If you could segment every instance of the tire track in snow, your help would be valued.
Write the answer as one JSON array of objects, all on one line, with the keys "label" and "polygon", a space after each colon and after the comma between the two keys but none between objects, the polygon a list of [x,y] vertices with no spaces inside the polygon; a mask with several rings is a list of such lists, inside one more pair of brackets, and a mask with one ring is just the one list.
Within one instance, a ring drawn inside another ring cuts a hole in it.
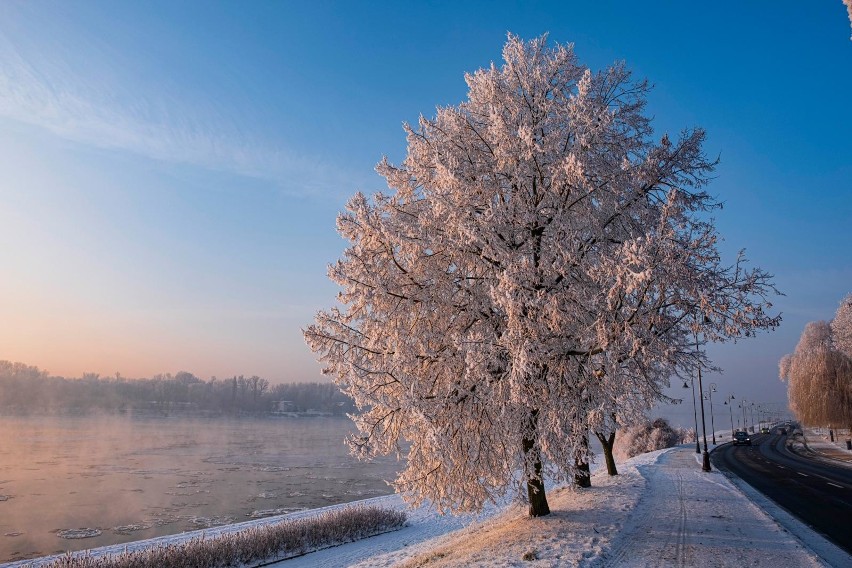
[{"label": "tire track in snow", "polygon": [[685,461],[687,466],[695,462],[690,455],[683,457],[680,452],[670,452],[659,457],[676,467],[662,468],[655,465],[637,467],[646,479],[648,490],[638,503],[636,509],[600,566],[611,568],[635,566],[691,566],[692,555],[689,545],[689,518],[687,504],[688,493],[686,489],[682,466],[676,462]]},{"label": "tire track in snow", "polygon": [[674,556],[676,561],[676,565],[680,567],[689,566],[688,531],[687,522],[688,518],[687,511],[683,475],[678,471],[676,477],[677,491],[679,510],[679,521],[677,529],[676,547]]}]

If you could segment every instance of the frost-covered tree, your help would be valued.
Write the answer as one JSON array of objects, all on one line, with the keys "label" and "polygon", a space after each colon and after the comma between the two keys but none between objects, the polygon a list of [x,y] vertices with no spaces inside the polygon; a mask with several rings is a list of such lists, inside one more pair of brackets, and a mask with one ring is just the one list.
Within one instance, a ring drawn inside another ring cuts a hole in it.
[{"label": "frost-covered tree", "polygon": [[[794,353],[783,356],[779,363],[779,374],[781,379],[788,382],[788,401],[790,409],[803,424],[811,426],[852,426],[852,359],[836,347],[839,341],[833,334],[833,330],[844,327],[833,322],[817,321],[806,324]],[[844,315],[845,306],[842,302],[838,315]]]},{"label": "frost-covered tree", "polygon": [[774,292],[769,275],[758,269],[746,270],[742,254],[731,267],[723,264],[716,249],[717,233],[709,213],[719,206],[703,188],[715,165],[702,152],[703,130],[685,130],[675,142],[665,135],[655,141],[645,109],[648,83],[634,80],[622,63],[594,74],[578,62],[571,46],[547,47],[546,36],[527,42],[510,35],[503,52],[504,63],[466,75],[468,98],[459,105],[439,108],[434,119],[421,118],[417,127],[405,125],[408,149],[401,166],[383,160],[376,169],[387,181],[390,193],[356,194],[338,219],[338,231],[351,244],[328,274],[342,289],[338,307],[319,312],[304,336],[337,384],[365,411],[354,418],[360,433],[349,441],[356,453],[367,456],[401,451],[403,441],[409,441],[406,466],[393,484],[411,503],[431,502],[441,510],[474,511],[514,486],[527,495],[532,516],[549,513],[542,479],[545,473],[564,481],[588,458],[588,432],[600,429],[614,410],[646,411],[675,373],[691,373],[699,362],[709,364],[695,344],[748,336],[779,323],[767,313],[767,295]]},{"label": "frost-covered tree", "polygon": [[608,474],[612,476],[618,474],[613,452],[616,434],[618,429],[617,415],[613,413],[609,416],[609,420],[601,421],[599,428],[593,432],[600,442],[604,453],[604,458]]},{"label": "frost-covered tree", "polygon": [[848,357],[852,358],[852,294],[848,294],[842,300],[834,318],[831,323],[831,330],[835,348],[842,352]]},{"label": "frost-covered tree", "polygon": [[[843,2],[847,10],[848,15],[850,22],[851,25],[852,23],[852,0],[843,0]],[[850,39],[852,39],[852,36],[850,36]]]},{"label": "frost-covered tree", "polygon": [[645,415],[646,411],[658,401],[672,403],[671,399],[652,389],[626,390],[611,397],[591,413],[590,422],[596,425],[593,431],[601,444],[608,475],[618,475],[614,454],[615,442],[617,433],[633,426],[647,422]]}]

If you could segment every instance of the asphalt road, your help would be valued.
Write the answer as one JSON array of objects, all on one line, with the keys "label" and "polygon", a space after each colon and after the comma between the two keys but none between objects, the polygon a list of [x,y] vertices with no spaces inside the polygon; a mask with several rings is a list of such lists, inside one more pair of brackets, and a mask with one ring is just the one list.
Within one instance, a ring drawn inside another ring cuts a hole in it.
[{"label": "asphalt road", "polygon": [[711,463],[720,470],[728,471],[738,476],[845,551],[852,553],[852,532],[849,527],[852,517],[852,469],[834,464],[827,460],[808,459],[795,453],[786,447],[787,437],[779,434],[776,428],[771,433],[752,435],[752,446],[734,446],[728,443],[719,447],[711,454]]}]

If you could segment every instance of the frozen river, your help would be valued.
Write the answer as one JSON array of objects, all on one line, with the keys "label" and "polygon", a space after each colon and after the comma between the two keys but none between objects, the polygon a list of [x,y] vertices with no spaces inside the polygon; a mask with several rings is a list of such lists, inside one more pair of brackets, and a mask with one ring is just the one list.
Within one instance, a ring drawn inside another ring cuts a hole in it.
[{"label": "frozen river", "polygon": [[360,499],[393,492],[384,480],[392,479],[400,464],[391,457],[364,464],[349,456],[343,440],[353,426],[347,418],[244,418],[240,419],[138,418],[115,416],[85,417],[0,417],[0,562],[125,542]]}]

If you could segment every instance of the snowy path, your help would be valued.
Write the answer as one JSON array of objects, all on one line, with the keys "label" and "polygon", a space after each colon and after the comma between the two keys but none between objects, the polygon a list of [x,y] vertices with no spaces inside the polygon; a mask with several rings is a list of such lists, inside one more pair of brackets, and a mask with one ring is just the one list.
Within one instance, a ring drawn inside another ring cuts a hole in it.
[{"label": "snowy path", "polygon": [[609,552],[599,565],[606,567],[685,566],[749,566],[796,567],[819,566],[823,565],[789,533],[742,495],[723,475],[717,472],[703,473],[696,463],[696,453],[690,449],[680,448],[661,455],[657,464],[637,466],[647,481],[647,489],[621,532],[613,541]]}]

